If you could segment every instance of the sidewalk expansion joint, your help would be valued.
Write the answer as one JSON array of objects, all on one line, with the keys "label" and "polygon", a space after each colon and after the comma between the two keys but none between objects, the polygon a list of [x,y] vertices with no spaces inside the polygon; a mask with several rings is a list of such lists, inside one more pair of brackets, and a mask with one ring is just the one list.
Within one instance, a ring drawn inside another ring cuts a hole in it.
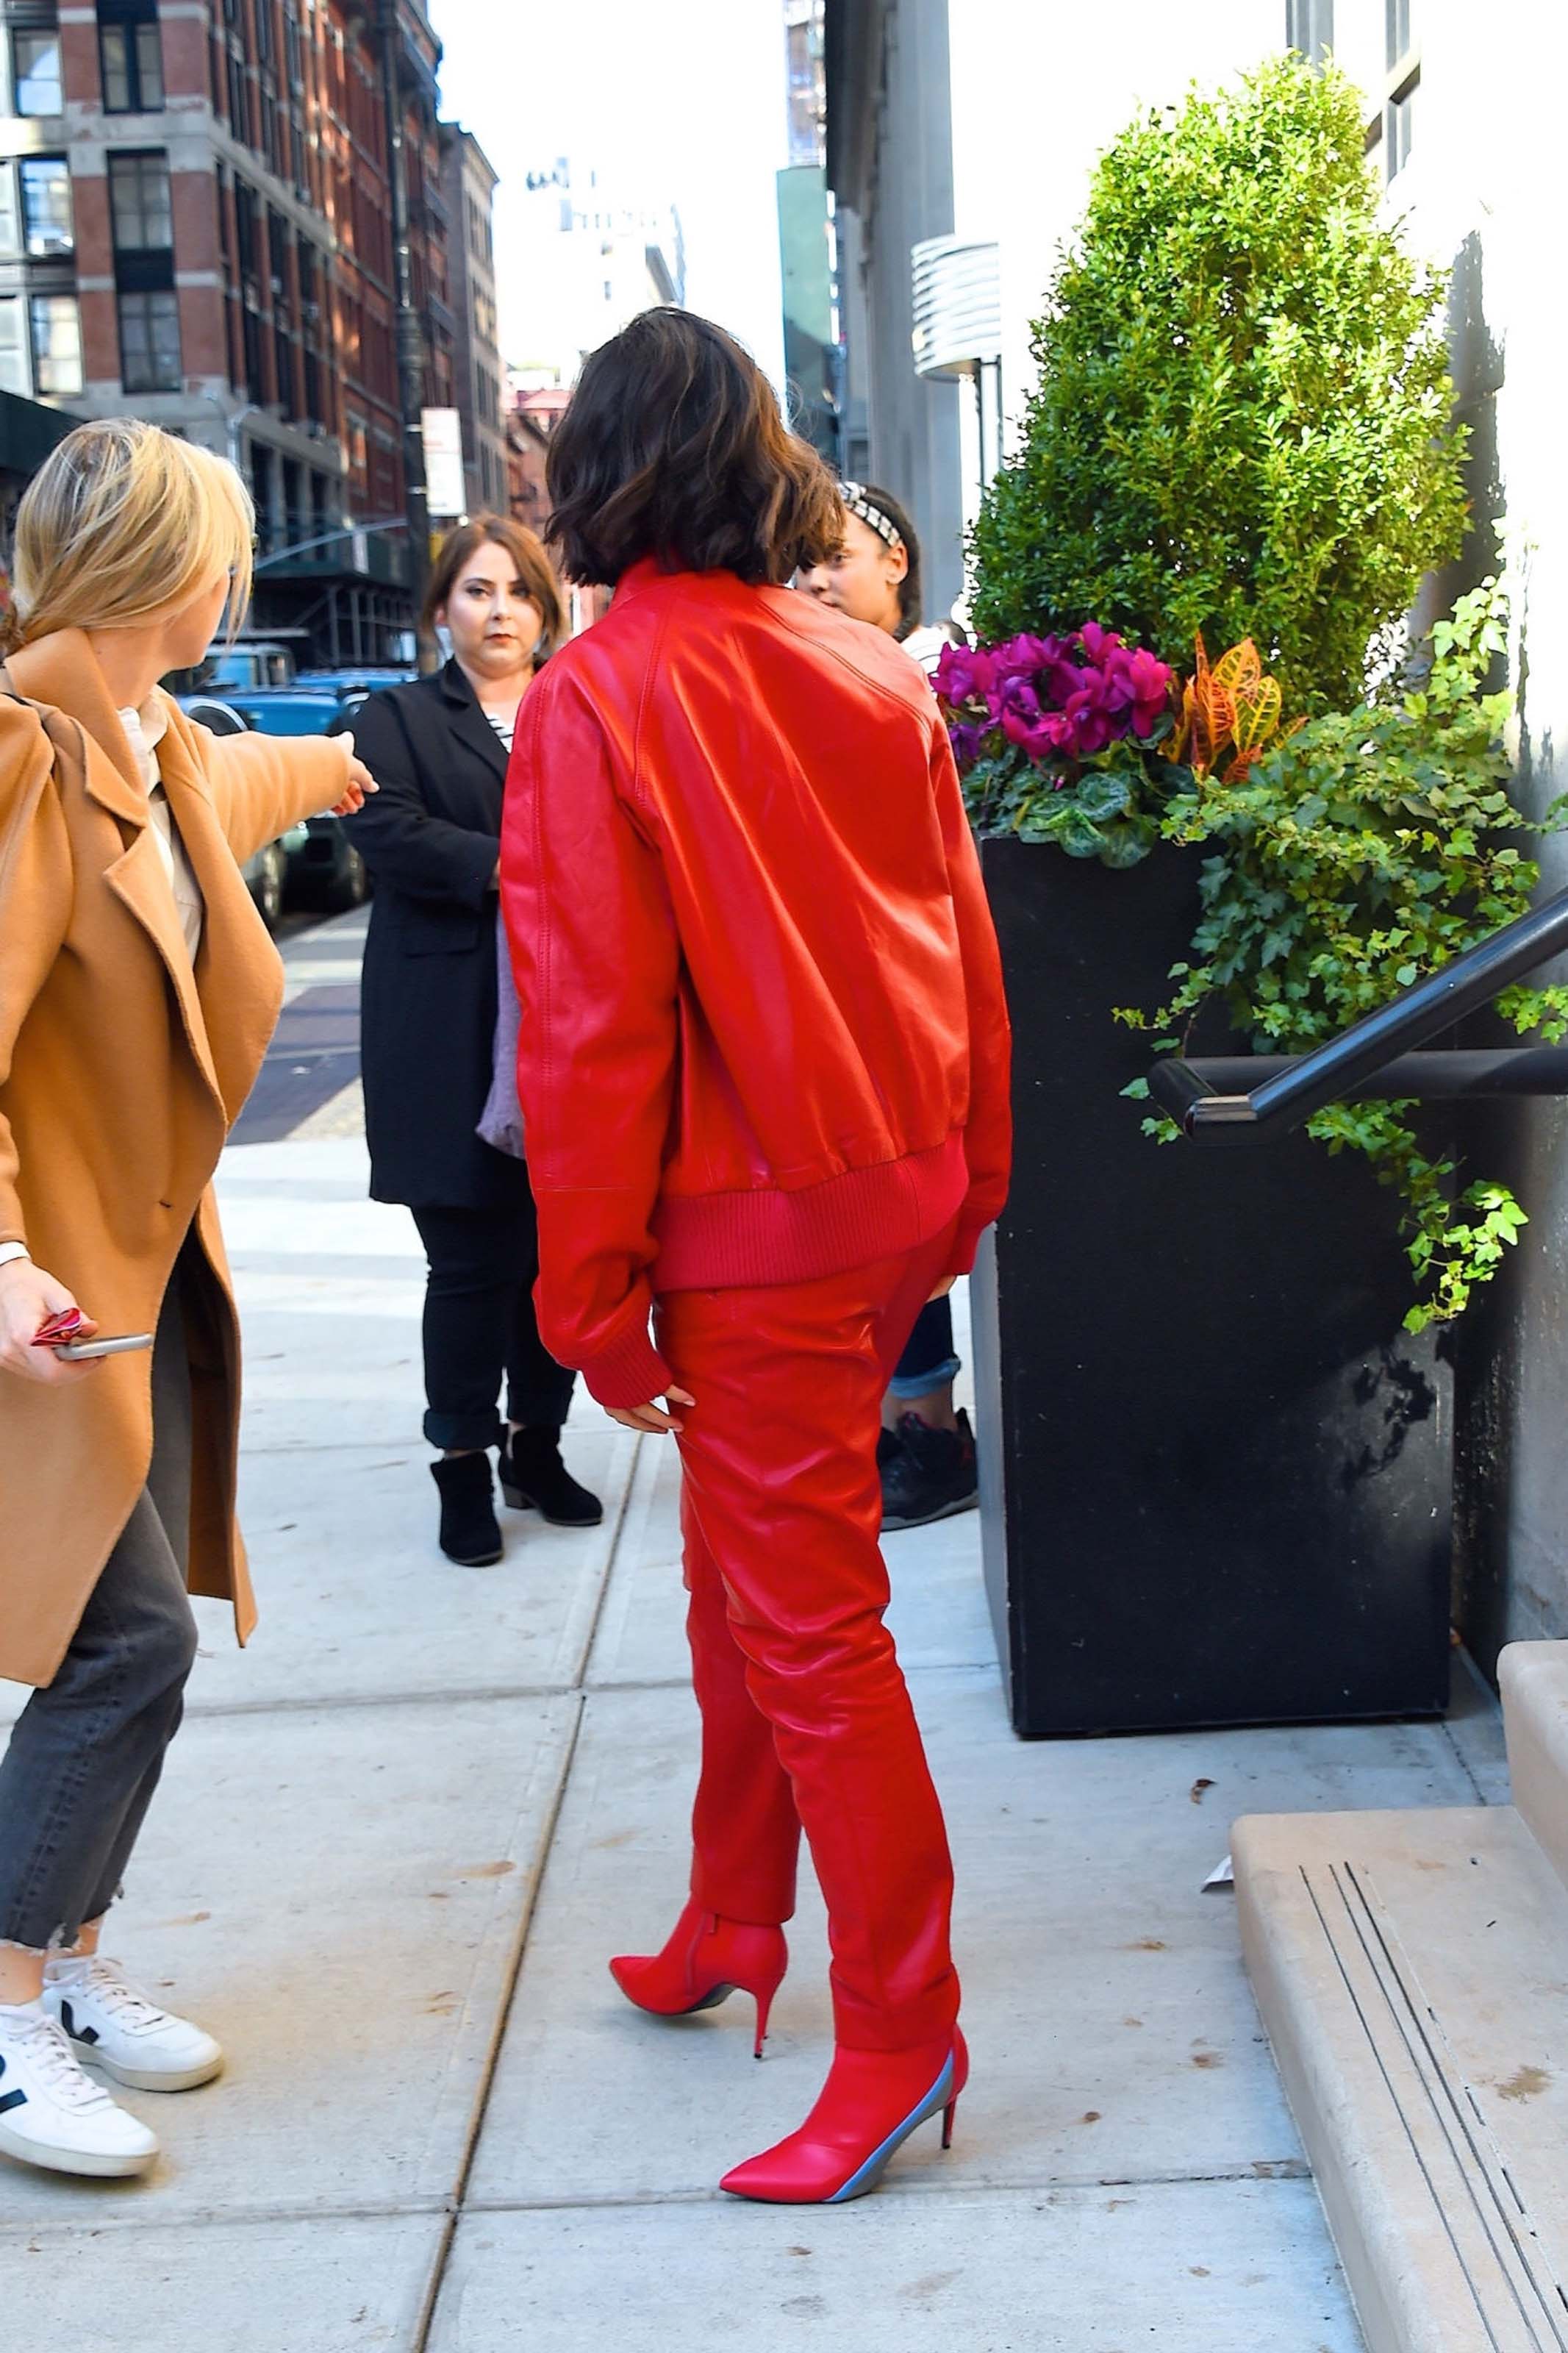
[{"label": "sidewalk expansion joint", "polygon": [[[1005,2178],[956,2179],[934,2168],[929,2175],[890,2176],[878,2191],[879,2198],[921,2199],[942,2196],[1012,2198],[1020,2192],[1047,2196],[1062,2192],[1234,2186],[1240,2184],[1299,2183],[1311,2179],[1310,2166],[1300,2156],[1251,2165],[1195,2171],[1157,2171],[1145,2174],[1021,2174]],[[464,2200],[458,2220],[482,2215],[639,2210],[665,2206],[728,2205],[733,2201],[716,2188],[667,2191],[584,2193],[536,2198],[472,2197]]]},{"label": "sidewalk expansion joint", "polygon": [[421,2307],[410,2342],[409,2353],[426,2353],[478,2152],[505,2039],[510,2022],[532,1924],[540,1902],[581,1736],[585,1709],[579,1704],[569,1732],[538,1846],[539,1862],[531,1878],[514,1935],[488,2042],[469,2107],[468,2130],[458,2170],[455,2192],[429,2268]]},{"label": "sidewalk expansion joint", "polygon": [[339,1711],[385,1709],[414,1706],[485,1704],[522,1700],[547,1700],[585,1696],[582,1684],[568,1681],[528,1684],[342,1693],[278,1696],[270,1699],[194,1702],[184,1711],[187,1721],[335,1713]]},{"label": "sidewalk expansion joint", "polygon": [[636,1434],[634,1439],[606,1549],[605,1565],[591,1618],[580,1648],[574,1688],[585,1691],[590,1663],[627,1525],[630,1506],[645,1441],[643,1435]]},{"label": "sidewalk expansion joint", "polygon": [[111,2208],[94,2187],[85,2189],[80,2211],[33,2219],[7,2217],[0,2221],[0,2249],[15,2242],[77,2241],[85,2230],[95,2237],[133,2232],[304,2224],[331,2225],[364,2221],[441,2219],[455,2214],[458,2203],[452,2194],[352,2201],[342,2203],[281,2201],[262,2204],[157,2210],[151,2202]]}]

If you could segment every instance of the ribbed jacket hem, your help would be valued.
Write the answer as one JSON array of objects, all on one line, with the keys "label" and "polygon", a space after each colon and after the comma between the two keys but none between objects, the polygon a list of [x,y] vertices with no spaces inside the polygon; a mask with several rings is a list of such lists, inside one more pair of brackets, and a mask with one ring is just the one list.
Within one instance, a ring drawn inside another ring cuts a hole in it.
[{"label": "ribbed jacket hem", "polygon": [[656,1291],[752,1287],[808,1282],[910,1252],[938,1236],[958,1213],[970,1187],[962,1132],[955,1130],[942,1145],[900,1159],[851,1171],[799,1191],[768,1188],[696,1197],[663,1197],[652,1222],[660,1249],[650,1275]]}]

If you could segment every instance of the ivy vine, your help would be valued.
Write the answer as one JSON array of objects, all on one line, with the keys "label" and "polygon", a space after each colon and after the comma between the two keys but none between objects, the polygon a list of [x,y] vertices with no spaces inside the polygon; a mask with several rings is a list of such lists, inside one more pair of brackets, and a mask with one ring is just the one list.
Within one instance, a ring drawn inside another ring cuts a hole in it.
[{"label": "ivy vine", "polygon": [[[1526,911],[1541,874],[1519,839],[1568,826],[1568,795],[1532,826],[1512,804],[1507,732],[1512,696],[1486,691],[1487,674],[1506,649],[1507,605],[1499,585],[1489,581],[1436,625],[1406,678],[1346,712],[1314,717],[1233,785],[1213,780],[1170,801],[1161,826],[1170,842],[1215,846],[1201,872],[1202,913],[1191,961],[1172,967],[1174,993],[1158,1013],[1119,1008],[1116,1016],[1164,1052],[1181,1051],[1199,1010],[1217,997],[1258,1052],[1307,1052]],[[1508,1187],[1486,1177],[1458,1189],[1458,1163],[1424,1148],[1406,1102],[1338,1103],[1313,1114],[1307,1130],[1334,1153],[1359,1150],[1403,1203],[1402,1228],[1418,1293],[1405,1323],[1412,1332],[1462,1313],[1475,1287],[1491,1278],[1528,1219]],[[1568,1031],[1568,988],[1511,987],[1497,998],[1497,1009],[1514,1029],[1556,1042]],[[1169,1121],[1151,1116],[1144,1131],[1163,1140],[1178,1133]],[[1147,1098],[1146,1080],[1126,1092]]]}]

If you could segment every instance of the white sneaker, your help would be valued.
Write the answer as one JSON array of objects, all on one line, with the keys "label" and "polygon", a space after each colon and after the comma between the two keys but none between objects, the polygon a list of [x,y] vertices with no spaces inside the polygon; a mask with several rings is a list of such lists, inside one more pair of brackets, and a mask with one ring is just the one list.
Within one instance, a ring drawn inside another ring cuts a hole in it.
[{"label": "white sneaker", "polygon": [[69,2038],[78,2060],[135,2089],[174,2093],[204,2084],[221,2073],[225,2057],[217,2041],[191,2022],[167,2012],[132,1985],[115,1962],[100,1956],[48,1962],[42,2000]]},{"label": "white sneaker", "polygon": [[0,2012],[0,2150],[26,2162],[52,2170],[93,2177],[125,2177],[143,2172],[159,2152],[157,2137],[84,2073],[63,2031],[42,2004],[16,2005]]}]

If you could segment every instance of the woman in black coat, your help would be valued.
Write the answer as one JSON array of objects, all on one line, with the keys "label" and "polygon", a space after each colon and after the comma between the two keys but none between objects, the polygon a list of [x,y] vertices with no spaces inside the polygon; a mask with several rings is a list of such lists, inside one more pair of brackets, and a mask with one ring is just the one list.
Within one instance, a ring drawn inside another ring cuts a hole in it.
[{"label": "woman in black coat", "polygon": [[[550,1358],[540,1339],[532,1303],[538,1230],[526,1167],[476,1133],[491,1087],[498,1007],[497,872],[504,783],[516,715],[538,665],[566,628],[560,588],[538,537],[512,521],[484,516],[449,534],[436,560],[426,624],[448,630],[454,656],[440,673],[374,695],[354,716],[355,749],[382,784],[378,800],[351,829],[375,882],[362,984],[362,1061],[374,1198],[410,1206],[429,1262],[424,1324],[426,1439],[444,1451],[432,1469],[441,1497],[441,1549],[462,1565],[486,1565],[502,1555],[488,1449],[500,1446],[502,1493],[513,1508],[537,1507],[555,1524],[590,1525],[603,1517],[600,1504],[566,1473],[559,1445],[574,1377]],[[505,1380],[505,1425],[497,1408]]]}]

